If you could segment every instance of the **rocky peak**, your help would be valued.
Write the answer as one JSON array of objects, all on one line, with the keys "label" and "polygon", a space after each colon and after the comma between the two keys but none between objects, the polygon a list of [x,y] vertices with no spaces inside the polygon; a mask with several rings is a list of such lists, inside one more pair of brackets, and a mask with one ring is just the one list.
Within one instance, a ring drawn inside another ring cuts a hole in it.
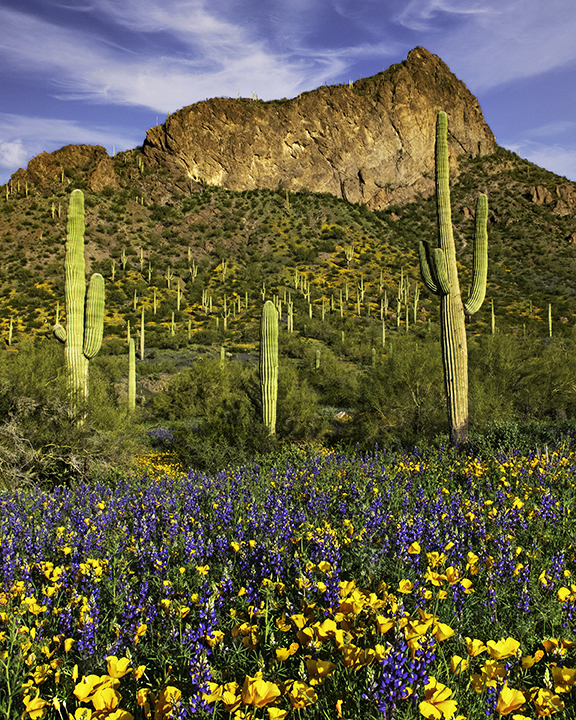
[{"label": "rocky peak", "polygon": [[[165,203],[172,193],[199,189],[199,182],[234,190],[262,188],[325,192],[378,210],[390,204],[401,204],[434,193],[434,144],[436,119],[439,109],[448,112],[452,174],[458,173],[458,157],[493,153],[497,146],[476,99],[440,58],[420,46],[411,51],[406,60],[374,76],[347,85],[325,86],[292,99],[267,102],[250,99],[216,98],[185,107],[169,117],[163,125],[149,129],[139,158],[149,169],[142,191],[154,202]],[[12,181],[32,183],[46,194],[65,172],[70,182],[82,180],[94,192],[124,184],[114,169],[114,162],[102,146],[68,145],[52,153],[43,152],[12,176]],[[126,152],[124,160],[135,151]]]},{"label": "rocky peak", "polygon": [[183,108],[168,118],[166,122],[149,130],[143,148],[146,163],[169,171],[172,176],[235,190],[259,188],[296,190],[304,188],[317,192],[325,192],[378,209],[392,203],[403,203],[433,192],[435,123],[438,110],[444,110],[448,113],[452,170],[457,173],[457,157],[462,154],[473,156],[495,152],[496,145],[492,132],[485,122],[478,101],[440,58],[419,47],[409,53],[407,60],[372,77],[359,80],[350,85],[324,86],[289,100],[266,102],[248,99],[215,98]]},{"label": "rocky peak", "polygon": [[105,187],[118,188],[120,184],[119,179],[115,172],[113,160],[108,154],[105,148],[99,145],[67,145],[52,153],[43,152],[30,160],[26,170],[21,169],[12,175],[12,182],[31,183],[42,191],[49,191],[54,182],[61,182],[64,174],[70,172],[81,177],[93,191],[99,192]]}]

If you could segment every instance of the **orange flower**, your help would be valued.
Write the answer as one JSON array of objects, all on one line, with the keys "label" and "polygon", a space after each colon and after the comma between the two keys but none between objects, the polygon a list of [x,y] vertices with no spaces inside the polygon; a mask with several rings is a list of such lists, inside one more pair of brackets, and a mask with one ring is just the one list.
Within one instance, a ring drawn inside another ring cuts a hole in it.
[{"label": "orange flower", "polygon": [[257,672],[254,677],[246,676],[242,691],[242,703],[246,705],[253,705],[257,708],[261,708],[273,702],[281,693],[280,688],[274,683],[263,680],[262,672]]},{"label": "orange flower", "polygon": [[526,698],[522,692],[518,690],[509,688],[507,683],[505,683],[499,695],[496,710],[501,715],[508,715],[516,710],[520,709],[526,702]]},{"label": "orange flower", "polygon": [[437,681],[435,678],[431,677],[428,683],[425,687],[425,700],[421,701],[418,706],[420,711],[423,716],[431,720],[439,720],[443,717],[447,720],[451,720],[457,708],[457,701],[449,699],[452,694],[452,690]]}]

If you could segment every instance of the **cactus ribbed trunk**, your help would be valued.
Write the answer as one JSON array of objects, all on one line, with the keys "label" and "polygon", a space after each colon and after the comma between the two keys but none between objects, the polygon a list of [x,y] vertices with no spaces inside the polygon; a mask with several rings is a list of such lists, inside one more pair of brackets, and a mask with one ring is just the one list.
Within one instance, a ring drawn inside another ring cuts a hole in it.
[{"label": "cactus ribbed trunk", "polygon": [[128,384],[128,408],[129,412],[133,412],[135,410],[136,402],[136,373],[135,342],[133,338],[130,338],[129,343],[129,361]]},{"label": "cactus ribbed trunk", "polygon": [[102,344],[105,295],[104,279],[98,272],[92,275],[86,292],[84,249],[84,197],[82,191],[74,190],[71,194],[67,222],[67,233],[65,263],[66,328],[59,324],[58,312],[53,332],[56,338],[65,345],[65,355],[70,401],[75,408],[88,397],[88,374],[89,360],[96,356]]},{"label": "cactus ribbed trunk", "polygon": [[84,400],[88,394],[88,360],[83,353],[84,335],[84,312],[86,287],[84,249],[84,197],[82,192],[76,190],[71,193],[67,223],[67,234],[65,264],[66,335],[65,353],[70,395],[74,405]]},{"label": "cactus ribbed trunk", "polygon": [[268,430],[270,435],[275,434],[276,426],[277,393],[278,379],[278,314],[274,303],[268,299],[264,305],[261,318],[260,337],[260,365],[259,363],[263,421]]},{"label": "cactus ribbed trunk", "polygon": [[451,215],[449,181],[449,160],[447,138],[447,119],[445,113],[441,113],[438,118],[436,144],[436,184],[437,218],[439,237],[439,247],[443,250],[450,292],[441,296],[441,342],[451,442],[458,445],[467,441],[468,435],[468,362],[464,307],[462,302],[459,284]]},{"label": "cactus ribbed trunk", "polygon": [[465,315],[475,313],[481,306],[485,297],[487,273],[487,227],[488,205],[486,195],[480,194],[477,205],[474,244],[474,262],[472,284],[469,297],[464,304],[461,297],[451,217],[449,181],[449,160],[447,136],[447,117],[445,112],[440,112],[437,119],[436,136],[436,191],[439,246],[433,250],[424,242],[420,242],[420,256],[422,277],[428,290],[440,296],[441,306],[440,310],[441,342],[448,415],[451,442],[456,445],[466,444],[468,437],[468,363]]}]

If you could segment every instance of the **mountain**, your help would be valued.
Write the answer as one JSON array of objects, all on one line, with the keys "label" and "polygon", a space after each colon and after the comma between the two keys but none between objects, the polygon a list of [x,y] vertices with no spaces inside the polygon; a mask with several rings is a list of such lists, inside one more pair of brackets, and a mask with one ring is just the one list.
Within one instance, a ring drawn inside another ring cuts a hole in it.
[{"label": "mountain", "polygon": [[295,191],[305,188],[317,192],[326,192],[352,202],[365,204],[371,209],[380,209],[391,203],[402,203],[433,191],[435,117],[440,109],[449,114],[453,162],[460,155],[490,154],[496,149],[495,140],[476,99],[440,59],[419,46],[408,54],[407,60],[377,75],[346,85],[322,87],[293,99],[265,103],[246,99],[217,98],[183,108],[170,117],[164,124],[149,130],[143,146],[144,161],[155,167],[168,170],[172,176],[183,175],[191,180],[236,191],[261,188]]},{"label": "mountain", "polygon": [[[549,302],[557,334],[569,334],[576,318],[576,185],[497,146],[476,100],[440,59],[417,47],[402,64],[348,86],[324,87],[291,100],[273,101],[214,99],[184,108],[150,131],[143,146],[110,157],[102,146],[68,145],[52,153],[42,153],[16,172],[0,194],[0,333],[6,338],[12,317],[15,335],[50,334],[57,302],[63,305],[63,264],[68,194],[76,187],[85,191],[87,272],[100,271],[106,278],[106,337],[124,338],[127,321],[137,324],[141,305],[145,304],[150,331],[158,331],[157,342],[169,342],[172,312],[180,332],[210,329],[212,339],[222,342],[222,325],[214,336],[215,318],[225,297],[259,297],[265,282],[268,297],[294,288],[295,278],[304,277],[311,283],[311,301],[317,314],[347,287],[351,296],[343,311],[362,327],[377,314],[385,292],[390,302],[390,332],[395,332],[395,305],[400,275],[409,278],[413,293],[420,278],[416,245],[421,238],[435,242],[434,133],[437,109],[449,111],[453,221],[464,294],[470,277],[475,204],[479,191],[489,195],[489,265],[487,299],[494,301],[498,327],[546,334]],[[250,307],[251,317],[231,319],[227,331],[236,342],[253,342],[257,334],[257,302]],[[420,323],[437,317],[438,301],[423,290],[418,305]],[[489,301],[474,318],[469,330],[490,328]],[[361,281],[366,300],[358,316],[356,287]],[[201,300],[211,293],[215,310],[208,317]],[[171,275],[182,289],[179,306],[174,285],[168,287]],[[307,299],[299,310],[301,324],[309,311]],[[156,313],[150,313],[154,293],[158,300]]]},{"label": "mountain", "polygon": [[[325,86],[292,99],[267,102],[249,99],[216,98],[185,107],[167,118],[165,124],[150,129],[143,144],[141,161],[143,168],[154,174],[161,172],[168,182],[167,190],[191,191],[204,184],[237,191],[259,189],[324,192],[373,209],[414,200],[420,194],[427,196],[433,192],[435,119],[439,109],[448,112],[453,173],[457,173],[458,157],[491,154],[496,148],[494,137],[484,118],[477,100],[441,59],[420,47],[411,51],[406,60],[374,76],[347,85]],[[27,170],[18,170],[12,181],[43,186],[60,178],[62,167],[82,173],[90,188],[98,192],[106,186],[118,188],[121,184],[103,147],[68,146],[52,154],[44,153],[30,161]],[[150,196],[157,202],[166,201],[166,193],[155,187]]]}]

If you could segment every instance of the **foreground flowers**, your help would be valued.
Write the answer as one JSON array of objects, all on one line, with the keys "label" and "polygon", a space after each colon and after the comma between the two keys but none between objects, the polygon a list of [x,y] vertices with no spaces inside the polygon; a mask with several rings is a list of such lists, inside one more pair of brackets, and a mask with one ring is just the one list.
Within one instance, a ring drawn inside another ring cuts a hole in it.
[{"label": "foreground flowers", "polygon": [[[576,676],[575,620],[574,551],[566,539],[576,535],[569,509],[574,499],[575,457],[569,453],[486,461],[443,453],[425,458],[416,452],[397,456],[376,453],[351,459],[330,452],[277,469],[254,466],[210,476],[176,473],[114,479],[114,485],[84,486],[51,494],[0,496],[0,686],[11,690],[0,697],[0,717],[102,719],[205,717],[214,711],[223,717],[281,719],[296,712],[315,718],[385,720],[421,717],[449,720],[469,715],[542,717],[557,714],[572,703]],[[563,637],[538,637],[541,616],[562,630]]]}]

